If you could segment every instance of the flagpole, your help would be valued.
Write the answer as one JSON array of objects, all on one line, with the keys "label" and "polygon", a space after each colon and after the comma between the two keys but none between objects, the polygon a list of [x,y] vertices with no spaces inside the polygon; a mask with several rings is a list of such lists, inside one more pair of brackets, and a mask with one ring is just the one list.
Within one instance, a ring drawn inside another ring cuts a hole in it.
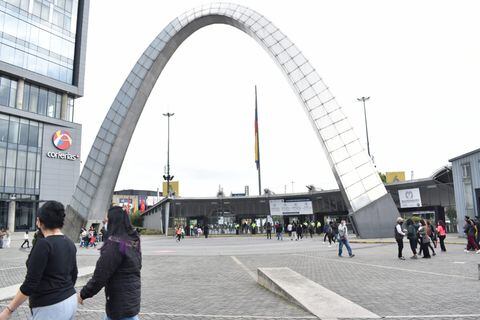
[{"label": "flagpole", "polygon": [[259,139],[258,120],[258,115],[257,106],[258,108],[257,99],[257,87],[255,84],[255,117],[256,125],[255,123],[256,129],[256,145],[257,151],[256,149],[257,155],[257,163],[258,179],[259,193],[260,197],[262,195],[261,180],[261,176],[260,157],[260,152]]}]

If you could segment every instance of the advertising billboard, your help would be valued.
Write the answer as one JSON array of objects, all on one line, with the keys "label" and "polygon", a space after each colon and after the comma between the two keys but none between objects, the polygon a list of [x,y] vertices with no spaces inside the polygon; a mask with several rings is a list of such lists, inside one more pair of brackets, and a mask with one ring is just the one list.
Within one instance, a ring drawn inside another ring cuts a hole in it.
[{"label": "advertising billboard", "polygon": [[270,210],[271,216],[278,216],[285,215],[283,216],[294,215],[313,215],[312,201],[308,199],[296,199],[287,201],[282,199],[269,200]]},{"label": "advertising billboard", "polygon": [[401,171],[397,172],[387,172],[385,173],[386,177],[386,183],[388,184],[392,183],[405,181],[405,173],[404,171]]},{"label": "advertising billboard", "polygon": [[421,207],[422,205],[421,197],[419,188],[415,188],[411,189],[408,189],[398,190],[400,203],[401,208],[406,208]]}]

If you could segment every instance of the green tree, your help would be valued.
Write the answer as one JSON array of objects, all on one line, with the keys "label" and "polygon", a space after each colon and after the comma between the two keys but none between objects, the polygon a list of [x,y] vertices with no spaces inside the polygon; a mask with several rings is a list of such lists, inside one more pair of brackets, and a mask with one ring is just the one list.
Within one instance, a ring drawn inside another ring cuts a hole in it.
[{"label": "green tree", "polygon": [[378,172],[380,178],[383,183],[386,184],[386,175],[384,173]]},{"label": "green tree", "polygon": [[142,227],[143,225],[143,217],[141,214],[140,210],[137,210],[131,214],[130,217],[131,224],[135,227]]}]

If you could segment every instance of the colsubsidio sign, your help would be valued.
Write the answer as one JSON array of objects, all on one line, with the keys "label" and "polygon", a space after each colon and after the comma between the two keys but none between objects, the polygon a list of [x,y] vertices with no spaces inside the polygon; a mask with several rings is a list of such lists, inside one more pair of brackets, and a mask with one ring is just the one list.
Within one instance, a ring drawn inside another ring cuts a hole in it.
[{"label": "colsubsidio sign", "polygon": [[[52,142],[55,147],[59,150],[64,151],[68,150],[72,145],[73,141],[71,135],[68,131],[64,130],[56,130],[52,137]],[[51,151],[46,154],[48,158],[67,160],[74,161],[80,158],[79,154],[75,155],[68,152],[53,152]]]}]

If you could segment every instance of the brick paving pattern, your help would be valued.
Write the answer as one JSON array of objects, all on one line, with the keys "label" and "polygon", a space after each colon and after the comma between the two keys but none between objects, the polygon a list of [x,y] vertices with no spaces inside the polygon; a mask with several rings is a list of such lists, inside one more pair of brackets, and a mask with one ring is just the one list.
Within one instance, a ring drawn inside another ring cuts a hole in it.
[{"label": "brick paving pattern", "polygon": [[[401,261],[396,258],[396,246],[389,244],[352,244],[356,258],[338,258],[336,246],[330,248],[317,238],[298,241],[268,241],[262,238],[237,238],[187,239],[179,244],[161,237],[148,237],[143,241],[142,295],[141,319],[314,319],[311,314],[262,288],[232,259],[233,255],[255,274],[258,267],[287,267],[373,312],[389,319],[407,320],[426,319],[418,316],[432,315],[431,319],[441,320],[480,319],[480,313],[471,302],[480,299],[477,264],[480,260],[480,255],[464,254],[462,245],[449,245],[447,253],[440,253],[431,260],[422,259]],[[22,282],[25,270],[22,266],[26,257],[25,253],[19,253],[18,249],[0,250],[1,265],[0,270],[0,287]],[[85,305],[79,307],[77,319],[102,319],[105,301],[102,291],[94,298],[85,301]],[[91,250],[79,250],[78,260],[79,266],[94,265],[99,251]],[[28,308],[22,306],[11,319],[28,319]],[[409,253],[407,246],[404,251],[407,258]],[[2,270],[16,267],[20,269]]]}]

